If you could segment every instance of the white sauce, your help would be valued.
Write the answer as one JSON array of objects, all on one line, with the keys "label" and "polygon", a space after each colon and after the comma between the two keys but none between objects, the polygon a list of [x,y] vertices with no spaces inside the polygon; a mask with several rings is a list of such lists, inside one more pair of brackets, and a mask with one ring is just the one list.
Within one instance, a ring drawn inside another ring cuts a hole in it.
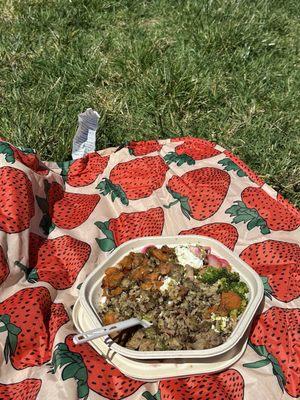
[{"label": "white sauce", "polygon": [[215,322],[216,323],[212,325],[212,329],[216,332],[219,333],[225,331],[227,325],[230,320],[230,318],[228,317],[217,316],[216,314],[212,313],[211,318],[211,320]]},{"label": "white sauce", "polygon": [[179,263],[183,265],[183,266],[188,265],[196,269],[203,267],[203,260],[196,256],[189,250],[188,246],[184,246],[180,245],[182,246],[176,246],[175,248],[175,252]]},{"label": "white sauce", "polygon": [[168,277],[166,278],[165,278],[163,282],[164,282],[162,286],[159,289],[161,292],[166,291],[168,290],[171,283],[175,284],[175,285],[179,283],[177,282],[173,279],[169,277]]}]

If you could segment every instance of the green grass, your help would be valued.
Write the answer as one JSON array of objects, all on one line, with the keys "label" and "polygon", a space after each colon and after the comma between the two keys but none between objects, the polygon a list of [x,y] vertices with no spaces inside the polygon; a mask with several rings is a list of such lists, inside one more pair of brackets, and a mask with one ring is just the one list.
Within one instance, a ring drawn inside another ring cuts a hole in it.
[{"label": "green grass", "polygon": [[188,134],[213,140],[237,154],[265,180],[295,204],[300,206],[300,138],[299,95],[300,91],[298,42],[300,35],[300,4],[298,0],[258,1],[197,0],[183,1],[168,0],[147,1],[69,0],[19,1],[7,0],[1,3],[0,94],[2,103],[0,112],[2,134],[16,144],[36,148],[44,159],[65,160],[70,158],[71,141],[77,125],[77,114],[88,107],[93,107],[101,113],[101,124],[98,134],[97,149],[120,144],[130,139],[164,138]]}]

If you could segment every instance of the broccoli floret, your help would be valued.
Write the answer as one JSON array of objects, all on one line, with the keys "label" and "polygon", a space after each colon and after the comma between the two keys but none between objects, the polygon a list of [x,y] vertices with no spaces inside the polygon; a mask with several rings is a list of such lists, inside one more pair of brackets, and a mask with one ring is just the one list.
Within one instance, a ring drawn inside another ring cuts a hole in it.
[{"label": "broccoli floret", "polygon": [[218,292],[225,292],[230,291],[230,285],[227,279],[227,278],[224,277],[218,280]]},{"label": "broccoli floret", "polygon": [[238,281],[240,282],[235,282],[231,283],[230,288],[230,290],[234,292],[239,295],[242,299],[244,299],[246,298],[246,294],[250,291],[249,290],[245,282]]},{"label": "broccoli floret", "polygon": [[229,283],[235,282],[239,282],[239,280],[240,278],[238,273],[236,272],[232,272],[232,273],[226,270],[227,272],[227,273],[226,277]]},{"label": "broccoli floret", "polygon": [[201,280],[205,283],[213,284],[214,283],[221,279],[226,280],[229,285],[233,282],[238,282],[239,280],[239,274],[236,272],[231,273],[225,268],[223,268],[208,266],[205,271],[201,276]]},{"label": "broccoli floret", "polygon": [[228,271],[224,268],[220,268],[214,267],[208,266],[205,271],[201,276],[201,278],[202,282],[210,284],[212,284],[216,282],[220,279],[222,278],[226,278],[227,272]]}]

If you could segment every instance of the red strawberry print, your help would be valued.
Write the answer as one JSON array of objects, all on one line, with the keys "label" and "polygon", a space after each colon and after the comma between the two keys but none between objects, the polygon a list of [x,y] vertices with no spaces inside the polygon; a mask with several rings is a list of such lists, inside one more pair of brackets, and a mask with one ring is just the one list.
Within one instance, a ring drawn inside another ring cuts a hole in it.
[{"label": "red strawberry print", "polygon": [[228,157],[224,159],[219,161],[219,163],[223,165],[227,171],[232,171],[230,170],[236,171],[238,176],[241,177],[247,176],[255,183],[259,186],[262,186],[265,182],[254,172],[240,159],[229,151],[225,149],[224,154]]},{"label": "red strawberry print", "polygon": [[20,382],[9,384],[0,384],[0,400],[36,400],[42,383],[41,379],[26,379]]},{"label": "red strawberry print", "polygon": [[129,142],[128,146],[127,146],[129,150],[129,153],[135,156],[141,156],[149,154],[153,152],[157,152],[161,150],[162,146],[163,145],[160,145],[158,141],[154,140],[151,140],[147,141],[140,141],[142,142],[133,141]]},{"label": "red strawberry print", "polygon": [[105,178],[98,184],[97,189],[100,189],[100,193],[105,196],[111,194],[112,202],[117,198],[119,198],[123,205],[128,205],[129,201],[149,197],[152,193],[163,185],[168,167],[164,161],[160,156],[151,156],[134,159],[130,161],[117,164],[110,172],[109,179]]},{"label": "red strawberry print", "polygon": [[2,247],[0,245],[0,284],[4,282],[4,281],[7,277],[9,274],[9,268],[4,252]]},{"label": "red strawberry print", "polygon": [[265,294],[269,297],[272,295],[279,300],[283,302],[289,302],[300,296],[300,290],[299,279],[300,247],[295,243],[271,240],[252,244],[241,252],[240,257],[243,260],[253,268],[263,279],[265,287]]},{"label": "red strawberry print", "polygon": [[4,141],[1,141],[0,146],[0,154],[5,154],[5,158],[6,162],[13,164],[16,160],[20,162],[35,172],[41,175],[47,175],[49,171],[47,167],[41,163],[39,159],[33,150],[28,148],[26,149],[19,149]]},{"label": "red strawberry print", "polygon": [[90,153],[70,163],[70,165],[67,171],[63,170],[63,175],[67,174],[66,175],[65,180],[70,186],[79,187],[90,185],[92,183],[96,180],[98,176],[102,174],[107,166],[109,160],[109,156],[101,156],[96,152],[93,153]]},{"label": "red strawberry print", "polygon": [[259,368],[271,364],[273,373],[275,375],[282,390],[285,389],[288,394],[293,397],[299,398],[300,394],[300,365],[299,340],[300,334],[299,330],[300,324],[300,309],[284,309],[276,307],[272,307],[265,312],[257,317],[252,326],[250,336],[250,346],[261,356],[265,358],[255,362],[243,364],[248,368]]},{"label": "red strawberry print", "polygon": [[194,228],[187,230],[182,231],[178,234],[183,235],[194,235],[207,236],[217,240],[221,242],[231,250],[233,250],[237,241],[238,237],[238,233],[235,227],[229,224],[225,223],[214,223],[208,224],[203,226]]},{"label": "red strawberry print", "polygon": [[295,208],[288,200],[284,198],[281,194],[277,193],[277,201],[281,204],[285,205],[286,209],[287,207],[291,213],[294,213],[296,218],[299,218],[299,213],[298,209]]},{"label": "red strawberry print", "polygon": [[175,152],[168,152],[164,158],[167,163],[170,164],[173,162],[180,166],[186,163],[189,165],[194,165],[196,160],[200,160],[214,156],[220,154],[220,151],[214,148],[215,144],[206,140],[190,137],[192,138],[185,138],[183,143],[179,145],[175,148]]},{"label": "red strawberry print", "polygon": [[88,344],[75,345],[70,334],[66,339],[65,343],[59,343],[56,347],[51,364],[52,368],[50,372],[55,373],[59,367],[62,367],[62,378],[64,381],[72,378],[76,380],[77,386],[77,395],[79,399],[87,399],[90,389],[108,399],[123,399],[137,391],[144,383],[139,381],[134,380],[125,376],[117,369],[108,363]]},{"label": "red strawberry print", "polygon": [[21,290],[0,303],[0,320],[3,325],[0,329],[2,333],[7,331],[7,336],[4,348],[4,358],[7,363],[9,359],[15,369],[22,369],[42,364],[50,360],[54,338],[59,328],[69,320],[68,316],[62,304],[58,303],[52,303],[49,291],[44,287],[36,287]]},{"label": "red strawberry print", "polygon": [[175,201],[164,207],[169,208],[175,204],[180,202],[181,210],[186,217],[190,220],[190,216],[198,220],[203,220],[208,218],[215,214],[225,199],[230,183],[230,177],[228,173],[219,169],[209,167],[188,171],[180,177],[178,176],[173,176],[169,181],[166,188],[175,200]]},{"label": "red strawberry print", "polygon": [[266,234],[270,233],[270,229],[276,231],[280,230],[291,231],[297,229],[300,225],[300,212],[291,212],[290,208],[270,196],[261,188],[251,187],[246,187],[241,194],[242,201],[235,201],[236,204],[232,206],[225,212],[231,215],[229,216],[234,216],[232,223],[247,222],[247,229],[251,230],[256,227],[260,228],[261,233]]},{"label": "red strawberry print", "polygon": [[146,211],[130,213],[121,213],[119,217],[111,219],[105,222],[96,222],[95,225],[103,232],[106,237],[105,239],[96,239],[97,242],[102,251],[111,251],[126,241],[140,237],[151,236],[158,236],[162,234],[164,223],[164,213],[161,207],[153,208]]},{"label": "red strawberry print", "polygon": [[244,397],[244,381],[242,375],[237,370],[229,369],[216,375],[204,374],[181,379],[162,380],[159,385],[159,392],[154,396],[147,392],[143,392],[143,397],[147,400],[198,400],[202,399],[217,400],[242,400]]},{"label": "red strawberry print", "polygon": [[100,200],[100,196],[96,194],[91,195],[87,194],[69,193],[64,191],[61,185],[55,182],[50,184],[48,181],[44,181],[46,198],[43,198],[36,196],[37,203],[44,214],[40,223],[40,226],[43,230],[45,234],[49,234],[56,226],[63,229],[72,229],[84,223],[89,217]]},{"label": "red strawberry print", "polygon": [[60,290],[70,288],[74,283],[78,274],[85,264],[90,255],[91,249],[88,244],[66,235],[53,239],[46,239],[31,232],[29,243],[29,268],[17,261],[16,264],[26,272],[27,280],[32,283],[38,281],[44,281],[49,283],[56,289]]},{"label": "red strawberry print", "polygon": [[34,206],[34,198],[32,190],[32,184],[31,182],[23,171],[10,167],[2,167],[0,170],[0,230],[1,230],[7,233],[17,233],[29,228],[31,219],[34,215],[35,211]]}]

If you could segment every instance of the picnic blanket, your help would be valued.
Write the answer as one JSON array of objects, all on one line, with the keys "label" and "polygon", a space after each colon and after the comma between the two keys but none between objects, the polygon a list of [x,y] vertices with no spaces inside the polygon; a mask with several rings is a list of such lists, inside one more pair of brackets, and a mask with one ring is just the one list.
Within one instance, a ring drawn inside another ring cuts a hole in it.
[{"label": "picnic blanket", "polygon": [[[26,400],[125,399],[129,400],[204,399],[262,399],[275,400],[297,398],[300,394],[299,313],[300,214],[296,209],[265,183],[238,158],[220,146],[205,140],[188,137],[167,140],[136,142],[91,153],[72,162],[58,163],[41,162],[31,149],[20,149],[5,141],[0,143],[0,400]],[[71,338],[76,332],[71,318],[72,308],[78,296],[80,285],[91,271],[119,245],[130,239],[152,235],[173,235],[196,234],[209,236],[220,241],[258,272],[264,283],[266,297],[263,313],[257,317],[253,324],[247,349],[242,358],[228,370],[212,375],[203,375],[151,383],[145,383],[128,378],[104,360],[89,344],[74,346]]]}]

